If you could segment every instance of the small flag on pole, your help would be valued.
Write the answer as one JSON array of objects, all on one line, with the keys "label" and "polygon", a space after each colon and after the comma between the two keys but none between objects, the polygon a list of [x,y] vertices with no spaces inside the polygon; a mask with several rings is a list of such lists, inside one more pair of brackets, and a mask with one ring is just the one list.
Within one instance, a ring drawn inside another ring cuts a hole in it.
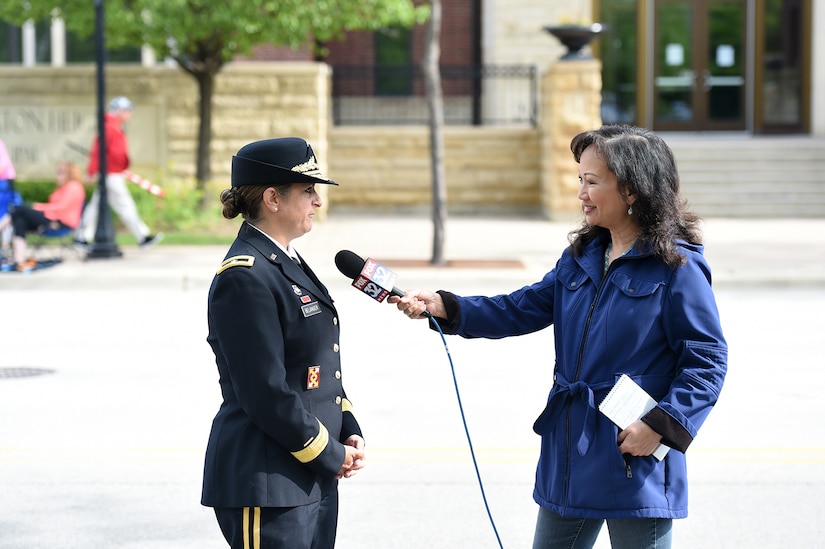
[{"label": "small flag on pole", "polygon": [[124,171],[123,174],[127,180],[137,185],[144,190],[156,196],[163,198],[165,194],[164,190],[157,185],[145,179],[140,176],[129,171]]}]

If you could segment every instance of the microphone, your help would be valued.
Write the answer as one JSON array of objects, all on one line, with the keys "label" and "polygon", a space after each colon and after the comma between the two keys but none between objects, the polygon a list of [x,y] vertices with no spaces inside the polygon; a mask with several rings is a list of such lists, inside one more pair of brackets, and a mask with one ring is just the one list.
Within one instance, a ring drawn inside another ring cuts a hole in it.
[{"label": "microphone", "polygon": [[[335,257],[335,263],[340,272],[353,281],[352,286],[381,303],[388,295],[402,297],[405,292],[394,286],[397,274],[370,258],[365,260],[350,250],[340,250]],[[431,314],[426,310],[421,316],[430,318]]]}]

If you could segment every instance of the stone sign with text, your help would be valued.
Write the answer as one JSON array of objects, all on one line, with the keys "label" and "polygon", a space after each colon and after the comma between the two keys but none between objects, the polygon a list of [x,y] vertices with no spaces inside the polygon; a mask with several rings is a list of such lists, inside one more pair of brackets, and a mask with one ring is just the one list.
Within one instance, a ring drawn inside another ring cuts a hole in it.
[{"label": "stone sign with text", "polygon": [[[5,142],[20,181],[54,178],[54,165],[61,160],[75,162],[85,171],[90,146],[98,131],[97,111],[95,105],[64,105],[46,106],[2,105],[0,109],[0,138]],[[132,120],[126,128],[132,165],[149,165],[158,167],[161,155],[157,147],[157,107],[137,105]]]}]

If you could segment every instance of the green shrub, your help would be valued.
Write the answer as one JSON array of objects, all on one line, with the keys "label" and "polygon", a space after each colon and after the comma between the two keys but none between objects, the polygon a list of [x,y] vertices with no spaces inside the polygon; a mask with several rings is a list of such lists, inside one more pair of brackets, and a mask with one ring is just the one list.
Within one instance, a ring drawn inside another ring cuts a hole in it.
[{"label": "green shrub", "polygon": [[[131,183],[127,183],[127,187],[134,200],[140,215],[152,232],[162,232],[166,234],[165,243],[182,244],[206,244],[231,242],[240,223],[223,219],[220,204],[211,204],[205,208],[201,208],[201,194],[195,190],[165,189],[165,198],[157,197]],[[33,202],[47,202],[56,185],[55,181],[33,181],[17,181],[15,185],[27,205]],[[112,217],[118,242],[130,243],[134,242],[134,238],[118,219],[113,210]],[[96,186],[86,186],[87,203]]]},{"label": "green shrub", "polygon": [[[40,180],[20,182],[19,180],[15,182],[15,187],[20,193],[23,199],[24,203],[29,204],[36,202],[47,202],[50,194],[54,191],[56,184],[55,180],[43,181]],[[90,192],[87,188],[87,197],[91,196]]]},{"label": "green shrub", "polygon": [[197,244],[220,243],[231,241],[231,237],[236,233],[238,224],[229,222],[222,217],[220,205],[213,205],[203,208],[201,204],[201,193],[193,189],[183,191],[174,189],[166,189],[164,198],[157,197],[135,185],[129,185],[129,190],[134,199],[140,215],[152,232],[163,232],[167,234],[166,243],[188,243]]}]

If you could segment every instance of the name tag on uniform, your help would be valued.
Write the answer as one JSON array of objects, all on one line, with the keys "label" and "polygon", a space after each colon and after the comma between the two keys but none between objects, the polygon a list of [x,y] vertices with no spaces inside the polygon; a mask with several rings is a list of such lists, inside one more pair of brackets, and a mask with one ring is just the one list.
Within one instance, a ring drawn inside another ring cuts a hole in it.
[{"label": "name tag on uniform", "polygon": [[309,317],[321,313],[321,309],[318,302],[312,302],[301,307],[304,317]]},{"label": "name tag on uniform", "polygon": [[308,368],[307,383],[307,389],[315,389],[319,387],[320,379],[320,366],[312,366]]}]

